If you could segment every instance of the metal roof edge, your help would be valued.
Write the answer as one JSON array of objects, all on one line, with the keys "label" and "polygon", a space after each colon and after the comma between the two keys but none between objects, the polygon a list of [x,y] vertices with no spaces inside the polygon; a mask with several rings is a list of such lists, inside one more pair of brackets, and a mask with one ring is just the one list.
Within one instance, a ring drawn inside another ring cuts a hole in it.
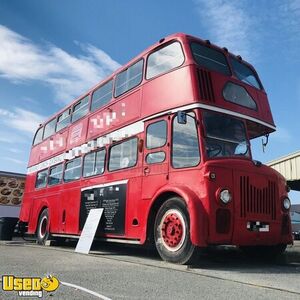
[{"label": "metal roof edge", "polygon": [[279,163],[283,162],[296,157],[299,156],[300,158],[300,150],[295,152],[294,152],[285,156],[283,156],[277,159],[275,159],[266,163],[266,165],[271,166],[272,166]]}]

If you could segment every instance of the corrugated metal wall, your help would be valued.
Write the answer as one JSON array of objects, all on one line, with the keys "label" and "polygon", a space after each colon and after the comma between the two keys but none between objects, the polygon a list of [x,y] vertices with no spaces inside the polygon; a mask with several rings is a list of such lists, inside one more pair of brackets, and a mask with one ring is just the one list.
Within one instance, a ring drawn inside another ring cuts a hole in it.
[{"label": "corrugated metal wall", "polygon": [[289,181],[300,180],[300,151],[279,159],[277,160],[272,161],[267,164],[268,165],[273,168],[279,172]]}]

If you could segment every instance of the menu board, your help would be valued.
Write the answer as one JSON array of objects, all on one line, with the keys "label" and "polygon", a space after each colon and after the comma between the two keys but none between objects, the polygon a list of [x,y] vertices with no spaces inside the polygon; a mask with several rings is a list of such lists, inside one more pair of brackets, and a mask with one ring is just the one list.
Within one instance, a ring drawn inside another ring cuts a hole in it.
[{"label": "menu board", "polygon": [[3,176],[0,176],[0,205],[4,205],[17,206],[21,205],[25,184],[25,178],[15,178]]},{"label": "menu board", "polygon": [[93,188],[82,191],[81,196],[80,223],[80,229],[81,231],[85,223],[90,210],[97,208],[103,208],[104,210],[103,215],[98,226],[97,233],[108,233],[124,235],[125,231],[125,217],[126,197],[127,183],[123,184],[119,184]]}]

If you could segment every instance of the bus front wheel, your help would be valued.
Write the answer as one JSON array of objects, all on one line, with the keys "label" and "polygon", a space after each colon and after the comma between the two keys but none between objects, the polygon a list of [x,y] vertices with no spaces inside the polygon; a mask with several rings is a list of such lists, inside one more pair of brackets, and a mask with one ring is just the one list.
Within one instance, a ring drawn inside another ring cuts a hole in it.
[{"label": "bus front wheel", "polygon": [[44,246],[49,236],[49,224],[50,226],[49,214],[48,209],[44,209],[41,214],[39,218],[37,229],[37,243]]},{"label": "bus front wheel", "polygon": [[184,201],[180,197],[169,198],[166,202],[164,202],[158,211],[155,219],[154,230],[155,245],[159,254],[163,260],[179,264],[189,264],[195,262],[198,256],[198,250],[196,246],[191,243],[190,236],[190,226],[189,215]]}]

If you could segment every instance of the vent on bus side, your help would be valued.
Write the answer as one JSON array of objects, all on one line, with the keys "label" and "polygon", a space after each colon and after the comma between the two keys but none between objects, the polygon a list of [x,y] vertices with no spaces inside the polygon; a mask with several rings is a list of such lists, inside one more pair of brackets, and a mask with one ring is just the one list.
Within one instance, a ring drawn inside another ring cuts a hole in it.
[{"label": "vent on bus side", "polygon": [[256,187],[249,183],[249,176],[240,176],[240,213],[241,217],[245,217],[249,214],[258,214],[265,215],[269,216],[272,220],[276,219],[276,185],[274,181],[268,181],[268,185],[264,188],[260,188]]},{"label": "vent on bus side", "polygon": [[200,91],[201,98],[204,100],[211,101],[209,102],[214,102],[215,100],[212,82],[211,76],[210,72],[207,71],[202,69],[198,69],[198,79]]}]

